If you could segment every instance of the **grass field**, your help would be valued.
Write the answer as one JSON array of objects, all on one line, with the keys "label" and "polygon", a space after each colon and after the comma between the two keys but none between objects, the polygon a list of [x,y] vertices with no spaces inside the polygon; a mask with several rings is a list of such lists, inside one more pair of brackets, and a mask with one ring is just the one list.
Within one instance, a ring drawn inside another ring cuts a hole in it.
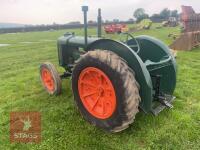
[{"label": "grass field", "polygon": [[[74,31],[78,34],[82,33],[81,29],[74,30],[65,30],[49,32],[34,32],[28,33],[6,34],[0,35],[0,44],[11,44],[5,47],[0,47],[0,150],[15,149],[43,149],[77,149],[95,149],[99,150],[106,149],[124,150],[143,149],[160,149],[183,150],[200,149],[200,47],[188,52],[178,52],[178,56],[177,60],[178,66],[178,76],[177,87],[175,92],[176,100],[174,103],[174,108],[170,110],[165,110],[155,117],[150,114],[145,114],[141,112],[137,114],[135,121],[127,130],[116,134],[110,134],[92,126],[83,119],[75,107],[74,103],[69,79],[63,81],[62,95],[57,97],[48,95],[42,88],[39,78],[39,64],[47,60],[55,64],[60,72],[64,71],[58,65],[56,42],[57,38],[68,31]],[[40,144],[27,144],[17,143],[11,144],[9,140],[9,116],[11,111],[39,111],[42,115],[42,140]],[[179,33],[179,28],[166,28],[156,29],[154,28],[148,31],[142,31],[135,33],[135,35],[144,34],[150,35],[159,38],[167,44],[169,44],[173,41],[166,36],[170,33]],[[95,29],[90,29],[90,35],[95,35]],[[112,38],[116,39],[118,35],[108,35]]]}]

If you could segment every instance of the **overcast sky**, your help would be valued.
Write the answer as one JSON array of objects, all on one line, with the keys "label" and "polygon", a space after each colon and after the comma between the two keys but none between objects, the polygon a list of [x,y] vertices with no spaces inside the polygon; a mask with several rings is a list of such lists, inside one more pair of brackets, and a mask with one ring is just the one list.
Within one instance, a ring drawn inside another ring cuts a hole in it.
[{"label": "overcast sky", "polygon": [[84,5],[89,5],[89,11],[88,13],[89,19],[96,20],[97,12],[97,8],[102,8],[102,15],[104,20],[111,20],[115,18],[122,20],[126,20],[132,18],[134,10],[140,7],[145,9],[148,14],[159,13],[163,8],[167,7],[170,9],[176,9],[180,10],[181,5],[191,5],[195,11],[200,13],[200,0],[0,0],[0,22],[6,22],[28,24],[52,24],[53,22],[60,23],[66,23],[72,21],[82,21],[82,17],[81,6]]}]

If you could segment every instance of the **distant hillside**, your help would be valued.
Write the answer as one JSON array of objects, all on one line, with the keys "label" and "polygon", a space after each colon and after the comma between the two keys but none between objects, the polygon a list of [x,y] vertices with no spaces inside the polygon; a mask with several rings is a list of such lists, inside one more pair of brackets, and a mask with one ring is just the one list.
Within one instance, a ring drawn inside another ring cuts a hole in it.
[{"label": "distant hillside", "polygon": [[25,25],[24,24],[10,23],[0,23],[0,28],[13,28],[24,27]]}]

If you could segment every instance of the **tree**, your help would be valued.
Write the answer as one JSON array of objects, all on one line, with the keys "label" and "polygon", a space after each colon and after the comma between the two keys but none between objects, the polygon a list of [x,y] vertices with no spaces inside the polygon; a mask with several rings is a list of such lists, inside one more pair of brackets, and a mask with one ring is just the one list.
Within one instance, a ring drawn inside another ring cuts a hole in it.
[{"label": "tree", "polygon": [[171,13],[171,15],[169,16],[173,17],[178,18],[179,15],[177,10],[172,10]]},{"label": "tree", "polygon": [[170,16],[170,10],[168,8],[164,8],[160,13],[160,17],[164,19],[168,19]]},{"label": "tree", "polygon": [[160,14],[155,14],[157,13],[153,14],[150,18],[153,22],[161,22],[162,21],[162,17],[161,19]]},{"label": "tree", "polygon": [[105,23],[111,23],[113,21],[105,20]]},{"label": "tree", "polygon": [[143,8],[140,8],[136,9],[133,15],[137,20],[137,22],[139,22],[144,19],[149,18],[148,14],[146,14],[144,9]]},{"label": "tree", "polygon": [[115,23],[119,23],[120,22],[119,19],[113,19],[114,24]]},{"label": "tree", "polygon": [[90,20],[89,19],[88,24],[94,24],[98,22],[91,20]]},{"label": "tree", "polygon": [[170,10],[166,8],[164,9],[158,14],[154,13],[156,14],[154,14],[150,17],[152,21],[157,22],[165,20],[168,20],[170,18],[168,17],[173,17],[178,18],[179,16],[179,15],[177,10]]},{"label": "tree", "polygon": [[153,14],[150,18],[155,19],[160,19],[160,17],[161,19],[160,14],[155,14],[157,13]]},{"label": "tree", "polygon": [[73,21],[66,24],[73,25],[80,25],[81,24],[80,21]]},{"label": "tree", "polygon": [[134,23],[134,19],[133,18],[129,18],[128,21],[128,22],[133,23]]}]

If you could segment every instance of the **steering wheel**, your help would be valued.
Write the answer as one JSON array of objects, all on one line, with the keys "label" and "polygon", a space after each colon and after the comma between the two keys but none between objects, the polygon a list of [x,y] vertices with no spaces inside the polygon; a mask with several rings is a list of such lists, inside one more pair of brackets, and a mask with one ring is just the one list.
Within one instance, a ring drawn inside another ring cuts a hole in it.
[{"label": "steering wheel", "polygon": [[127,45],[137,53],[139,53],[140,49],[140,47],[138,41],[129,33],[121,33],[120,36],[120,41],[125,44]]}]

